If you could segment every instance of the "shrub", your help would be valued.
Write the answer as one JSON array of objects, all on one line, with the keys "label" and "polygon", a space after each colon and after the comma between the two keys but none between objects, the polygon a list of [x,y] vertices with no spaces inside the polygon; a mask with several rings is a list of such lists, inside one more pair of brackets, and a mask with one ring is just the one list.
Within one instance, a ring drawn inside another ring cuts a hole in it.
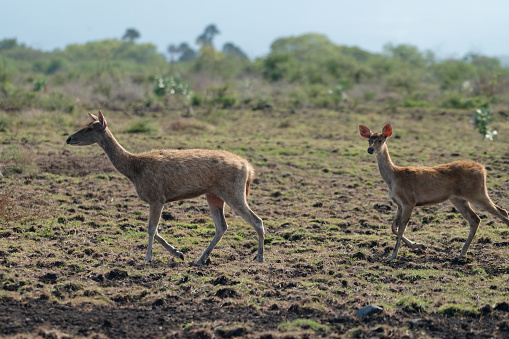
[{"label": "shrub", "polygon": [[478,97],[465,97],[459,93],[455,92],[446,92],[445,97],[442,103],[442,106],[448,108],[458,108],[469,109],[477,107],[482,105],[485,99]]},{"label": "shrub", "polygon": [[492,142],[498,131],[492,129],[489,125],[493,120],[493,117],[488,105],[481,105],[474,113],[474,121],[473,119],[474,128],[478,130],[479,133]]},{"label": "shrub", "polygon": [[39,78],[34,81],[33,91],[41,91],[46,89],[47,83],[47,79],[45,78]]},{"label": "shrub", "polygon": [[200,106],[203,104],[204,100],[203,95],[199,93],[192,93],[191,98],[191,106]]},{"label": "shrub", "polygon": [[218,106],[222,108],[230,108],[234,106],[237,102],[236,96],[231,90],[230,86],[226,85],[220,86],[213,86],[209,87],[206,91],[208,95],[208,103],[214,106]]},{"label": "shrub", "polygon": [[8,126],[10,123],[11,122],[9,117],[7,116],[4,115],[0,116],[0,132],[4,132],[6,131]]},{"label": "shrub", "polygon": [[189,96],[191,92],[189,83],[182,80],[181,76],[177,74],[177,75],[164,78],[162,77],[157,77],[155,80],[156,83],[154,87],[153,91],[157,96],[172,95],[178,95]]},{"label": "shrub", "polygon": [[150,124],[148,119],[140,119],[132,121],[126,130],[127,133],[149,133],[147,134],[153,133],[156,129],[157,128]]}]

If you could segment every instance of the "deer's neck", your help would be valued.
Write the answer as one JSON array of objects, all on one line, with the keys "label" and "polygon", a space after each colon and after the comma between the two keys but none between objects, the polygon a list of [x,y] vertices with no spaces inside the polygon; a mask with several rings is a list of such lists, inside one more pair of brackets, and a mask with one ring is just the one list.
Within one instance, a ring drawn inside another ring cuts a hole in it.
[{"label": "deer's neck", "polygon": [[392,161],[388,150],[387,146],[384,144],[380,152],[376,154],[377,161],[380,173],[383,179],[389,187],[389,189],[392,189],[392,185],[394,181],[394,174],[396,167]]},{"label": "deer's neck", "polygon": [[115,168],[122,174],[128,178],[133,182],[134,176],[134,170],[133,172],[134,164],[134,155],[123,148],[118,142],[110,131],[107,128],[105,132],[105,137],[102,142],[99,143],[99,145],[104,151]]}]

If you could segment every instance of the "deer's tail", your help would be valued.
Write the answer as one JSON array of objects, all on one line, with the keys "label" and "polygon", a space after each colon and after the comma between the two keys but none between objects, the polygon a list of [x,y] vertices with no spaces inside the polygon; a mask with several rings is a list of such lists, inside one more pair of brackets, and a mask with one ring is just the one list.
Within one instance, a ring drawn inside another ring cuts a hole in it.
[{"label": "deer's tail", "polygon": [[246,199],[249,195],[250,189],[250,186],[254,179],[254,171],[253,167],[249,164],[247,166],[247,171],[246,186],[246,190],[245,195],[246,193]]}]

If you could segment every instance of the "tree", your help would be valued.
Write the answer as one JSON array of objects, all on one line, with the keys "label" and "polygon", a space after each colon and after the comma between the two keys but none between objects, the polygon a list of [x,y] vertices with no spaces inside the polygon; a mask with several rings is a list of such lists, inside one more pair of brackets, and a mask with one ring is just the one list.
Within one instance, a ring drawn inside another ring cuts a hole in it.
[{"label": "tree", "polygon": [[197,38],[197,44],[201,45],[202,47],[209,46],[213,46],[213,38],[220,33],[216,26],[213,24],[211,24],[206,27],[204,32]]},{"label": "tree", "polygon": [[140,38],[140,34],[136,29],[132,28],[128,28],[124,34],[122,38],[122,40],[126,40],[132,42],[137,39]]},{"label": "tree", "polygon": [[170,62],[173,63],[174,63],[175,55],[181,52],[180,48],[177,46],[173,44],[170,44],[168,47],[168,51],[170,55]]},{"label": "tree", "polygon": [[396,60],[402,61],[413,67],[417,67],[421,68],[425,67],[427,62],[423,55],[419,52],[418,48],[414,46],[405,44],[401,44],[396,46],[390,43],[383,46],[384,54]]},{"label": "tree", "polygon": [[225,43],[222,50],[223,53],[237,57],[243,59],[248,59],[247,55],[238,47],[236,46],[232,43],[228,42],[229,43]]},{"label": "tree", "polygon": [[187,43],[181,43],[178,48],[180,51],[180,56],[179,60],[180,62],[184,62],[193,60],[197,59],[198,56],[196,51],[191,48]]},{"label": "tree", "polygon": [[0,50],[14,49],[14,48],[18,47],[17,40],[15,39],[5,39],[1,41],[0,42]]}]

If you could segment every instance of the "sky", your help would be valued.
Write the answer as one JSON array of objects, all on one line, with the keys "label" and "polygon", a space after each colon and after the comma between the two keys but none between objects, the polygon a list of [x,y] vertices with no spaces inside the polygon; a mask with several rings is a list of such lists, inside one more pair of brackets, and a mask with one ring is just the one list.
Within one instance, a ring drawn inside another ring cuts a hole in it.
[{"label": "sky", "polygon": [[288,0],[125,0],[0,0],[0,40],[13,38],[30,47],[46,51],[65,48],[68,44],[80,44],[107,39],[120,39],[128,28],[135,28],[141,35],[137,42],[154,44],[160,52],[165,54],[169,45],[185,42],[196,49],[195,40],[209,24],[215,24],[221,33],[214,39],[215,48],[220,49],[228,41],[238,46],[251,58],[261,57],[270,53],[270,45],[278,38],[303,35],[309,33],[325,34],[336,45],[356,46],[370,52],[381,53],[385,44],[410,44],[418,47],[420,51],[431,50],[440,58],[460,58],[466,54],[472,52],[494,57],[509,56],[509,0],[428,0],[424,1],[410,0],[318,0],[310,1]]}]

